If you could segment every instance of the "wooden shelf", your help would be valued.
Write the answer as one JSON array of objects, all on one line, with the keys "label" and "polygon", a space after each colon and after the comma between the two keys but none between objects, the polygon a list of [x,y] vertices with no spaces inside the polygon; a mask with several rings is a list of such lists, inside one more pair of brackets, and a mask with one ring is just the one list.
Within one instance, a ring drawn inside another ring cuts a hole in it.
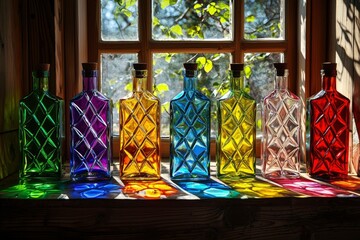
[{"label": "wooden shelf", "polygon": [[240,239],[333,239],[348,238],[360,235],[360,178],[350,176],[348,180],[333,182],[323,182],[308,178],[305,173],[301,179],[277,183],[265,180],[258,175],[253,179],[243,179],[236,182],[221,181],[214,177],[207,182],[171,182],[167,175],[168,163],[162,163],[163,180],[156,182],[120,182],[115,165],[112,180],[107,182],[89,183],[72,183],[65,177],[63,181],[54,183],[18,185],[17,178],[14,174],[0,182],[0,233],[16,238],[57,239],[71,238],[108,239]]}]

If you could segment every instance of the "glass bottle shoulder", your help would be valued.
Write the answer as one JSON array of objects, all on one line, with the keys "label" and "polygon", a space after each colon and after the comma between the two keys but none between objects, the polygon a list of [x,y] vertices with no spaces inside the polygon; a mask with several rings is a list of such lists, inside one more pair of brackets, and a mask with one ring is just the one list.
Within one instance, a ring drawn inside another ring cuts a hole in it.
[{"label": "glass bottle shoulder", "polygon": [[95,90],[91,91],[83,91],[79,93],[72,98],[71,102],[83,101],[87,100],[86,101],[91,98],[92,99],[96,99],[100,101],[109,102],[110,102],[110,99],[104,95],[99,91],[98,90]]},{"label": "glass bottle shoulder", "polygon": [[274,90],[264,98],[264,103],[266,104],[267,102],[274,101],[278,101],[280,100],[285,101],[296,102],[300,102],[300,98],[296,95],[290,91],[288,90]]},{"label": "glass bottle shoulder", "polygon": [[20,100],[20,104],[24,104],[29,103],[34,104],[35,102],[44,101],[59,103],[63,101],[63,99],[47,91],[39,90],[35,90],[31,92],[30,93]]},{"label": "glass bottle shoulder", "polygon": [[327,99],[330,99],[347,103],[348,105],[350,102],[350,100],[345,96],[339,92],[337,91],[329,91],[321,90],[316,94],[311,97],[310,97],[308,101],[311,103],[315,103],[320,102],[327,101]]},{"label": "glass bottle shoulder", "polygon": [[224,102],[235,99],[241,99],[246,100],[250,102],[255,102],[255,99],[250,95],[246,92],[242,90],[240,91],[235,91],[229,90],[228,92],[223,95],[223,96],[218,99],[219,102]]},{"label": "glass bottle shoulder", "polygon": [[146,101],[159,103],[160,101],[160,99],[156,96],[150,92],[148,91],[142,91],[140,92],[133,92],[129,95],[120,99],[119,101],[122,103],[132,102],[136,102],[140,101],[142,102]]},{"label": "glass bottle shoulder", "polygon": [[191,100],[192,101],[203,101],[210,102],[211,100],[205,95],[201,92],[197,90],[195,91],[182,91],[177,94],[171,101],[171,102],[178,101],[186,100],[187,101]]}]

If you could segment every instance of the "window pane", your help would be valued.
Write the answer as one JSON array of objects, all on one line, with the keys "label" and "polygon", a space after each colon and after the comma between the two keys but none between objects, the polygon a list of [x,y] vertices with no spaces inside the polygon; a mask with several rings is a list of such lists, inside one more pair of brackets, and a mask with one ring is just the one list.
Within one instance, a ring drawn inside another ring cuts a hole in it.
[{"label": "window pane", "polygon": [[132,82],[131,71],[132,63],[137,62],[137,54],[101,54],[101,90],[103,94],[112,99],[113,107],[113,135],[119,135],[119,105],[118,100],[128,94],[132,92]]},{"label": "window pane", "polygon": [[245,0],[244,3],[244,18],[244,38],[248,40],[252,40],[268,38],[275,39],[283,39],[284,37],[284,0]]},{"label": "window pane", "polygon": [[105,41],[117,41],[121,40],[134,41],[138,40],[138,4],[136,0],[101,0],[101,39]]},{"label": "window pane", "polygon": [[215,1],[211,0],[193,1],[182,0],[174,1],[170,0],[166,1],[160,0],[154,0],[152,4],[153,13],[152,24],[153,29],[152,34],[152,38],[156,40],[231,40],[232,38],[232,1],[228,0],[223,0]]},{"label": "window pane", "polygon": [[[169,103],[177,94],[183,90],[183,78],[182,71],[184,62],[192,61],[196,61],[199,66],[198,82],[197,85],[199,90],[201,91],[211,99],[214,100],[217,94],[217,90],[222,84],[222,82],[227,82],[229,64],[231,60],[231,54],[220,53],[212,54],[203,54],[160,53],[152,55],[154,64],[153,68],[154,84],[154,92],[160,99],[162,106],[162,112],[161,127],[162,137],[169,137]],[[214,137],[215,132],[215,121],[212,122],[212,137]],[[216,108],[212,109],[213,120],[215,119]]]},{"label": "window pane", "polygon": [[247,79],[246,85],[250,90],[250,95],[255,98],[257,103],[260,103],[264,97],[268,95],[274,88],[275,72],[275,68],[273,67],[273,63],[278,62],[283,62],[284,54],[282,53],[247,53],[244,58],[245,66],[245,72]]}]

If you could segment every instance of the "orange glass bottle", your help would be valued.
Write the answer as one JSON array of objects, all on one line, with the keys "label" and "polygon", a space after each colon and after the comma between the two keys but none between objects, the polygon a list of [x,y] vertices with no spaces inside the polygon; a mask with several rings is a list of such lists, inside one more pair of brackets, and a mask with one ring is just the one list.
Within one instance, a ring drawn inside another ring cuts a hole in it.
[{"label": "orange glass bottle", "polygon": [[147,81],[147,65],[144,63],[135,63],[132,70],[133,78],[133,91],[131,96],[120,100],[120,114],[119,118],[120,124],[120,178],[123,180],[155,180],[160,179],[160,103],[159,99],[146,89]]}]

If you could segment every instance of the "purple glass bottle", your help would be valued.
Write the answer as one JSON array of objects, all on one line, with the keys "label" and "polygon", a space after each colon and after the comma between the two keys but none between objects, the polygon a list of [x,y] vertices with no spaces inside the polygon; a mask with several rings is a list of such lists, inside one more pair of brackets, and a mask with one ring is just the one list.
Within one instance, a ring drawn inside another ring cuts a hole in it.
[{"label": "purple glass bottle", "polygon": [[82,73],[83,77],[83,91],[70,101],[70,128],[71,132],[70,161],[70,176],[73,181],[81,181],[104,180],[111,178],[110,168],[111,158],[110,138],[111,124],[111,117],[110,100],[97,90],[97,63],[82,63],[83,69]]}]

